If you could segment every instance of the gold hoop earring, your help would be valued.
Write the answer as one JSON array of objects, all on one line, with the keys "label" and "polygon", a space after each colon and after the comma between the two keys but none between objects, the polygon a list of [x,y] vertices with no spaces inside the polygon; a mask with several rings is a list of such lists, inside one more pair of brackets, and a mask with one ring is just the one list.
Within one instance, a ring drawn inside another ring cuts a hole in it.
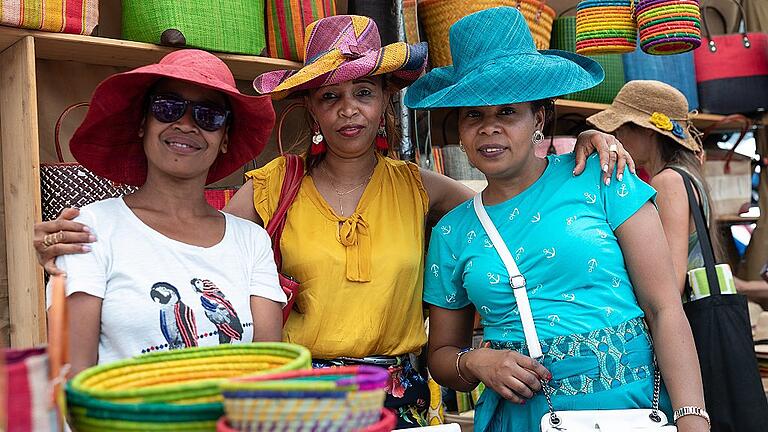
[{"label": "gold hoop earring", "polygon": [[464,148],[463,144],[461,140],[459,140],[459,148],[462,152],[466,152],[465,147]]}]

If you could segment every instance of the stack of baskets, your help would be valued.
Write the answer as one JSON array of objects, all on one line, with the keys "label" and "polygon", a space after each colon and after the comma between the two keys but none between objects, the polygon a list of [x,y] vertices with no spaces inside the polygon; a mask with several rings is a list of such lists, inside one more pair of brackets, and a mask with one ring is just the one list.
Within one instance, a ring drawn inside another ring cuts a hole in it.
[{"label": "stack of baskets", "polygon": [[584,0],[578,4],[576,19],[576,52],[583,55],[606,54],[620,54],[634,51],[636,47],[637,31],[636,23],[633,16],[633,6],[634,0]]},{"label": "stack of baskets", "polygon": [[70,425],[79,432],[103,431],[213,431],[223,412],[220,384],[227,379],[248,375],[310,369],[311,355],[305,347],[284,343],[253,343],[194,348],[149,354],[88,369],[77,375],[66,387],[67,411]]},{"label": "stack of baskets", "polygon": [[495,7],[504,6],[516,7],[525,17],[536,45],[538,49],[549,49],[552,26],[555,16],[554,10],[545,4],[545,1],[532,0],[424,0],[418,3],[419,9],[418,13],[424,26],[429,44],[429,58],[433,67],[446,66],[452,63],[449,44],[449,29],[456,21],[472,13]]},{"label": "stack of baskets", "polygon": [[342,367],[280,373],[230,380],[221,385],[226,416],[219,424],[219,431],[314,431],[319,430],[333,432],[366,431],[385,430],[383,424],[392,423],[391,417],[382,413],[389,377],[387,369],[369,366]]},{"label": "stack of baskets", "polygon": [[700,46],[701,42],[701,18],[698,0],[637,0],[635,15],[639,31],[641,49],[649,54],[662,55],[678,54],[690,51]]}]

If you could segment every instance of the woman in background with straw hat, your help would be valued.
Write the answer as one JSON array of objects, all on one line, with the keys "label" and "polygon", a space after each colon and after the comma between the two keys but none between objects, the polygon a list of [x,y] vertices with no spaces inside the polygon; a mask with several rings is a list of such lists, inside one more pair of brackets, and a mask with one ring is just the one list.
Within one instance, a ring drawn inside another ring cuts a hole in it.
[{"label": "woman in background with straw hat", "polygon": [[[269,99],[240,94],[230,69],[214,55],[198,50],[182,50],[166,55],[160,62],[106,78],[95,90],[85,119],[70,141],[71,153],[89,170],[117,183],[139,186],[138,191],[124,197],[104,200],[85,206],[74,221],[94,241],[88,253],[60,256],[56,263],[67,275],[71,368],[72,375],[86,368],[151,352],[225,343],[280,340],[281,306],[287,300],[279,285],[268,234],[256,224],[212,208],[204,198],[205,185],[225,177],[256,156],[267,142],[275,116]],[[46,234],[38,240],[44,248],[56,243],[63,234]]]},{"label": "woman in background with straw hat", "polygon": [[[426,264],[424,298],[430,305],[429,365],[433,378],[457,390],[468,391],[483,381],[486,387],[475,409],[475,431],[575,430],[566,413],[559,417],[554,411],[654,409],[653,416],[638,414],[637,420],[663,425],[662,411],[675,420],[679,431],[707,431],[708,423],[694,343],[678,297],[663,231],[652,200],[656,192],[631,173],[610,184],[601,183],[599,161],[591,156],[581,177],[571,176],[572,154],[538,159],[535,154],[553,97],[591,88],[601,82],[605,74],[595,60],[560,50],[537,51],[523,17],[515,8],[499,7],[469,15],[452,26],[450,37],[453,66],[432,70],[409,87],[405,104],[414,109],[459,108],[459,136],[471,163],[486,175],[488,188],[444,216],[434,228]],[[486,348],[470,349],[475,309],[482,315]],[[607,423],[596,413],[588,429],[623,430],[640,424]],[[665,387],[656,380],[656,356]]]},{"label": "woman in background with straw hat", "polygon": [[[656,202],[674,266],[676,287],[685,304],[698,350],[706,401],[710,411],[713,431],[732,432],[764,431],[768,426],[768,405],[758,371],[745,297],[737,296],[736,284],[727,265],[717,265],[720,292],[726,296],[708,299],[712,289],[706,279],[694,275],[705,275],[705,262],[707,243],[701,240],[706,235],[710,241],[715,261],[718,255],[720,235],[710,192],[702,172],[701,161],[702,148],[696,131],[689,117],[687,100],[682,93],[670,85],[656,81],[639,80],[626,83],[609,108],[588,118],[587,122],[604,131],[612,133],[624,143],[635,159],[651,176],[650,183],[658,192]],[[708,231],[697,232],[684,182],[684,175],[691,184],[697,205],[702,211]]]},{"label": "woman in background with straw hat", "polygon": [[[284,340],[309,347],[317,366],[364,363],[388,367],[394,377],[385,405],[398,411],[400,427],[424,425],[429,397],[426,381],[413,361],[426,342],[422,304],[423,258],[427,220],[436,220],[471,195],[471,191],[456,181],[393,158],[397,142],[391,107],[391,94],[417,79],[426,68],[427,44],[409,45],[400,42],[382,47],[376,25],[370,18],[359,16],[333,16],[309,24],[305,40],[305,64],[302,69],[267,72],[254,79],[255,90],[279,100],[289,95],[302,98],[311,118],[307,127],[311,134],[305,156],[306,174],[297,197],[290,208],[281,241],[282,271],[302,282],[295,309],[284,326]],[[276,210],[286,166],[285,158],[281,157],[247,174],[249,179],[224,210],[260,224],[267,224]],[[631,161],[612,136],[593,131],[581,135],[577,145],[583,157],[574,172],[582,171],[587,154],[598,148],[607,179],[615,164],[622,168]],[[63,229],[76,231],[81,228],[61,221],[38,224],[38,236]],[[80,252],[77,245],[58,244],[48,249],[38,248],[43,262],[62,251]],[[66,232],[67,240],[85,241],[81,235]]]}]

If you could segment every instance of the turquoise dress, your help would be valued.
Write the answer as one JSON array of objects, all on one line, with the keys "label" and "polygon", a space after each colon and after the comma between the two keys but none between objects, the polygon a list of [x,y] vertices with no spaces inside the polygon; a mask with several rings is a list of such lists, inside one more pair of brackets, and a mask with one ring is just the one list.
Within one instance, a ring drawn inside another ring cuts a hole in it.
[{"label": "turquoise dress", "polygon": [[[609,187],[602,184],[599,158],[595,155],[589,157],[585,172],[580,176],[573,176],[574,155],[548,156],[548,165],[541,177],[522,193],[500,204],[485,207],[527,280],[527,291],[544,355],[542,362],[552,373],[553,405],[556,410],[650,408],[653,389],[653,357],[651,343],[614,230],[655,197],[655,191],[634,175],[626,173],[621,183],[614,179]],[[446,309],[460,309],[472,304],[479,311],[484,328],[484,339],[497,349],[511,349],[528,355],[519,314],[506,269],[476,216],[470,200],[447,214],[433,229],[425,272],[424,301]],[[482,396],[475,410],[475,431],[538,431],[541,417],[548,411],[544,395],[539,393],[524,405],[509,403],[488,388]],[[668,399],[663,391],[662,408],[670,413]]]}]

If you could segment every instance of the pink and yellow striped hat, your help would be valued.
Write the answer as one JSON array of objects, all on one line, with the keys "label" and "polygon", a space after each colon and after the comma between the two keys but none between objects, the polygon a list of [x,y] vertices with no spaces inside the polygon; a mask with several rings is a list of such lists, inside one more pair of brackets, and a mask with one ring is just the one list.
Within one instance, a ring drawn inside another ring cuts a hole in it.
[{"label": "pink and yellow striped hat", "polygon": [[274,100],[282,99],[294,92],[322,87],[368,76],[390,74],[389,83],[397,88],[405,87],[421,76],[426,68],[427,58],[427,43],[411,45],[399,41],[382,47],[378,29],[374,21],[368,17],[352,15],[338,15],[320,19],[308,25],[305,32],[304,65],[300,70],[277,70],[260,74],[253,82],[254,89],[261,94],[270,94]]}]

